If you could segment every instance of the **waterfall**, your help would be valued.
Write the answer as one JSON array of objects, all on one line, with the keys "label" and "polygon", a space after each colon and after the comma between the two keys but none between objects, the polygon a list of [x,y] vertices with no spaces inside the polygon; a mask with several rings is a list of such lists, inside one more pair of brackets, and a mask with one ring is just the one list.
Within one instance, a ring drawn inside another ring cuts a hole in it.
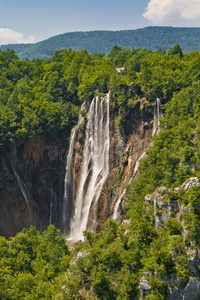
[{"label": "waterfall", "polygon": [[[70,224],[70,238],[74,241],[83,240],[83,231],[87,229],[87,225],[90,211],[92,204],[95,210],[96,204],[101,192],[104,183],[109,173],[109,149],[110,145],[109,132],[109,93],[103,98],[99,99],[98,97],[92,100],[88,113],[83,152],[83,158],[79,183],[76,189],[76,194],[74,194],[74,200],[75,208],[73,217]],[[67,186],[73,186],[73,182],[70,177],[71,170],[67,166],[67,171],[65,185],[65,190]],[[70,160],[72,156],[70,150],[68,155]],[[71,139],[75,139],[73,135]],[[71,165],[70,161],[68,165]]]},{"label": "waterfall", "polygon": [[140,161],[144,158],[146,154],[146,150],[145,150],[136,162],[135,165],[133,175],[135,175],[138,170],[140,163]]},{"label": "waterfall", "polygon": [[27,206],[28,216],[28,220],[27,224],[28,228],[31,224],[32,222],[32,213],[29,199],[30,197],[28,189],[25,183],[21,177],[17,169],[17,163],[16,146],[14,141],[12,144],[11,142],[11,153],[10,158],[11,166],[12,168],[17,181],[17,183],[24,198]]},{"label": "waterfall", "polygon": [[126,188],[125,188],[117,201],[115,205],[112,218],[115,219],[119,218],[118,217],[119,205],[120,207],[121,201],[126,192]]},{"label": "waterfall", "polygon": [[159,127],[160,125],[160,117],[164,116],[162,115],[161,106],[161,102],[159,98],[157,98],[154,104],[154,120],[153,127],[152,136],[160,131]]},{"label": "waterfall", "polygon": [[[78,129],[80,124],[83,120],[83,118],[81,114],[80,113],[78,124],[75,128],[73,128],[70,139],[69,151],[68,152],[67,159],[65,176],[64,193],[63,211],[62,215],[63,233],[66,234],[69,232],[69,225],[71,216],[73,209],[73,202],[75,198],[75,184],[74,171],[72,168],[73,152],[76,133]],[[83,108],[84,103],[81,108],[81,111]]]}]

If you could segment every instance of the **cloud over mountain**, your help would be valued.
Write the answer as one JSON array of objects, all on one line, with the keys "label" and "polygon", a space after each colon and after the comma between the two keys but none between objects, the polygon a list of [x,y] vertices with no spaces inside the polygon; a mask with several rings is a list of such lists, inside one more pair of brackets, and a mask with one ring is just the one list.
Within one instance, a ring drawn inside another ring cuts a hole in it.
[{"label": "cloud over mountain", "polygon": [[11,30],[12,29],[6,28],[0,28],[0,45],[14,43],[33,43],[34,41],[34,37],[32,36],[28,36],[30,37],[25,38],[23,34],[19,32]]},{"label": "cloud over mountain", "polygon": [[187,20],[191,20],[197,17],[200,17],[200,1],[198,0],[189,0],[191,1],[185,0],[150,0],[146,9],[143,15],[143,17],[157,24],[163,21],[170,20],[178,18],[186,19]]}]

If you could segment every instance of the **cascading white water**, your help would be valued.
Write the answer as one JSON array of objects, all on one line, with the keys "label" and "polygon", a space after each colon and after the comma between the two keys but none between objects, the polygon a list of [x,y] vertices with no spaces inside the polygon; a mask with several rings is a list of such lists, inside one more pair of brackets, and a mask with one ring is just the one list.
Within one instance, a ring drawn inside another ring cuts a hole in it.
[{"label": "cascading white water", "polygon": [[17,164],[16,150],[16,146],[14,141],[11,145],[11,153],[10,158],[11,166],[12,168],[17,181],[17,183],[24,198],[27,206],[28,215],[28,219],[27,226],[30,226],[32,222],[32,213],[30,204],[29,199],[29,192],[27,187],[25,183],[20,176],[17,170],[16,164]]},{"label": "cascading white water", "polygon": [[146,151],[144,151],[137,161],[136,161],[133,174],[134,176],[138,170],[140,163],[140,162],[145,156],[146,155]]},{"label": "cascading white water", "polygon": [[91,206],[93,204],[95,205],[100,195],[102,187],[109,173],[109,149],[110,145],[109,132],[109,94],[104,98],[99,99],[98,97],[93,100],[90,106],[87,119],[84,148],[83,153],[83,159],[79,185],[77,188],[76,199],[74,199],[75,207],[74,215],[71,221],[70,228],[70,239],[74,241],[83,240],[83,231],[86,230]]},{"label": "cascading white water", "polygon": [[118,217],[119,205],[120,207],[121,201],[126,192],[126,188],[125,188],[117,201],[115,205],[112,218],[115,219],[119,218]]},{"label": "cascading white water", "polygon": [[[69,151],[68,152],[67,159],[65,176],[64,193],[63,211],[62,215],[63,233],[66,234],[69,230],[69,225],[71,214],[73,210],[72,205],[73,207],[73,202],[75,198],[75,184],[74,173],[72,169],[72,164],[74,145],[76,132],[79,127],[80,123],[83,121],[83,117],[80,113],[78,124],[75,128],[73,128],[70,139]],[[83,107],[82,105],[81,109],[81,111]]]},{"label": "cascading white water", "polygon": [[160,123],[160,117],[164,116],[162,115],[161,106],[161,102],[159,98],[157,98],[154,104],[154,120],[153,127],[152,136],[159,132],[161,130],[159,129]]}]

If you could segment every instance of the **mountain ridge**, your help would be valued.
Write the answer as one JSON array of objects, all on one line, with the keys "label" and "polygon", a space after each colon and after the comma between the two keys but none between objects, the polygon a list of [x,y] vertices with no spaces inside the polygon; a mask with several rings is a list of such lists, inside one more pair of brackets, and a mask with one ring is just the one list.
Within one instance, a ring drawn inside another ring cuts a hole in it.
[{"label": "mountain ridge", "polygon": [[155,51],[161,48],[166,51],[176,43],[179,43],[184,52],[200,51],[200,45],[198,41],[200,38],[200,28],[196,27],[181,27],[159,26],[151,26],[147,27],[130,30],[121,30],[115,31],[105,30],[83,31],[79,31],[63,33],[38,42],[34,44],[9,44],[0,46],[0,50],[5,50],[8,48],[12,49],[18,54],[21,59],[37,59],[35,58],[47,59],[53,55],[55,51],[64,48],[68,49],[71,48],[74,50],[80,51],[86,49],[90,54],[99,53],[103,53],[108,54],[114,45],[126,48],[147,48]]}]

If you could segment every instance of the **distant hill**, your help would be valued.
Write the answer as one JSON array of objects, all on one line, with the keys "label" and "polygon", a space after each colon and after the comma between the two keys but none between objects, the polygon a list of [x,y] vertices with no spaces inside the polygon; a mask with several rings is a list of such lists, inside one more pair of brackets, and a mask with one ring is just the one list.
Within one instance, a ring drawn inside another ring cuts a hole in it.
[{"label": "distant hill", "polygon": [[71,48],[75,50],[80,50],[87,49],[89,53],[97,53],[99,52],[108,54],[114,45],[116,45],[127,48],[144,48],[156,50],[160,47],[164,50],[167,50],[176,43],[179,43],[183,51],[188,52],[196,50],[200,51],[200,28],[168,27],[162,27],[153,26],[134,30],[108,31],[75,32],[67,33],[55,36],[43,41],[33,44],[16,44],[2,45],[0,49],[5,50],[8,48],[15,50],[21,59],[31,59],[39,58],[46,59],[52,56],[56,50],[64,48],[68,49]]}]

